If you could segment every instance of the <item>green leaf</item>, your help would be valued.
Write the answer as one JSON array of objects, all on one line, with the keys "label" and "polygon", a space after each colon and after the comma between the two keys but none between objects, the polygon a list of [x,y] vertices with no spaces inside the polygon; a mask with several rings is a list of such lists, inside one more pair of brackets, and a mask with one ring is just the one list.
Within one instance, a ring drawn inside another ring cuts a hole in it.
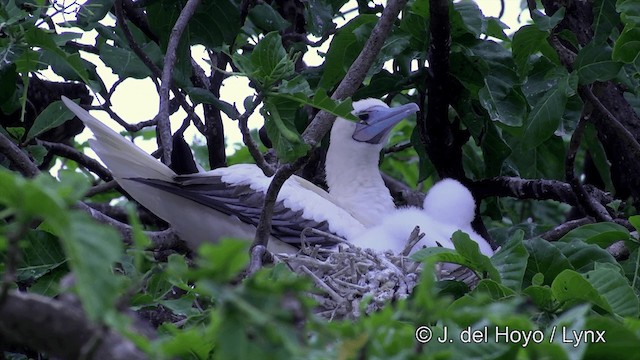
[{"label": "green leaf", "polygon": [[195,87],[186,87],[185,90],[194,104],[195,105],[203,103],[214,105],[214,107],[225,113],[229,118],[233,120],[237,119],[240,115],[234,106],[226,102],[221,100],[217,97],[210,91],[206,89]]},{"label": "green leaf", "polygon": [[499,271],[495,268],[490,259],[490,258],[484,255],[480,252],[478,244],[470,238],[468,234],[467,234],[459,230],[453,234],[451,239],[453,243],[457,253],[461,255],[471,266],[467,266],[479,272],[486,272],[490,279],[500,282],[501,278]]},{"label": "green leaf", "polygon": [[640,27],[634,26],[626,25],[622,33],[616,41],[613,49],[612,58],[615,61],[619,61],[625,63],[636,63],[640,55]]},{"label": "green leaf", "polygon": [[603,223],[588,224],[581,226],[570,231],[562,237],[559,241],[566,242],[570,242],[576,240],[580,240],[590,244],[595,244],[603,248],[607,247],[616,241],[629,239],[629,231],[624,227],[615,223],[609,222],[601,222]]},{"label": "green leaf", "polygon": [[567,258],[554,246],[545,240],[538,238],[533,238],[523,243],[529,253],[529,257],[525,277],[525,283],[530,282],[536,274],[543,274],[544,280],[540,285],[545,284],[550,285],[561,272],[566,269],[574,269]]},{"label": "green leaf", "polygon": [[[129,49],[109,45],[105,42],[101,42],[98,46],[101,58],[107,66],[111,68],[120,78],[127,78],[144,79],[151,76],[151,70],[144,64],[140,58]],[[144,51],[155,64],[160,66],[162,57],[159,47],[154,43],[149,42],[141,46],[141,50]]]},{"label": "green leaf", "polygon": [[555,304],[555,300],[553,296],[551,288],[547,286],[532,285],[523,290],[523,294],[527,295],[533,302],[536,306],[546,311],[550,311],[554,308]]},{"label": "green leaf", "polygon": [[72,119],[75,115],[59,100],[53,102],[47,106],[47,108],[40,113],[35,120],[33,125],[30,129],[25,140],[28,141],[48,130],[60,126],[65,122]]},{"label": "green leaf", "polygon": [[285,162],[290,162],[294,161],[298,158],[305,155],[308,150],[308,146],[303,141],[295,126],[295,122],[300,107],[298,103],[287,98],[277,97],[272,97],[264,103],[266,104],[261,110],[265,119],[265,126],[269,137],[274,147],[279,158]]},{"label": "green leaf", "polygon": [[289,58],[282,44],[282,40],[280,36],[277,32],[271,32],[264,37],[256,46],[248,57],[244,55],[234,55],[233,57],[236,64],[241,71],[249,77],[259,82],[262,87],[266,89],[270,87],[275,83],[281,80],[292,78],[295,74],[294,70],[295,65],[293,60]]},{"label": "green leaf", "polygon": [[640,5],[634,0],[617,0],[616,5],[616,11],[620,13],[622,22],[628,25],[640,25]]},{"label": "green leaf", "polygon": [[574,68],[578,73],[580,84],[589,84],[596,81],[606,81],[615,78],[618,74],[623,64],[612,60],[612,50],[607,44],[597,44],[592,42],[581,49],[574,63]]},{"label": "green leaf", "polygon": [[452,37],[454,38],[462,35],[466,33],[471,33],[477,38],[483,33],[484,27],[484,17],[476,2],[469,0],[464,0],[453,3],[454,11],[450,13],[452,32]]},{"label": "green leaf", "polygon": [[550,17],[545,15],[541,12],[539,10],[535,10],[531,13],[532,19],[537,27],[541,30],[546,32],[552,30],[564,17],[565,12],[565,8],[561,7]]},{"label": "green leaf", "polygon": [[639,302],[633,290],[626,279],[619,272],[610,267],[601,266],[582,275],[572,270],[566,270],[559,274],[551,286],[554,296],[558,301],[570,304],[585,301],[589,302],[608,312],[623,316],[628,316],[637,317],[639,312]]},{"label": "green leaf", "polygon": [[521,230],[515,233],[491,258],[491,262],[500,274],[501,284],[516,291],[520,291],[526,270],[529,255],[523,244],[524,232]]},{"label": "green leaf", "polygon": [[80,6],[77,16],[77,22],[83,29],[88,30],[93,28],[97,22],[103,19],[109,12],[109,11],[113,6],[113,0],[89,0]]},{"label": "green leaf", "polygon": [[286,20],[268,4],[264,3],[255,6],[250,9],[248,16],[251,21],[252,22],[261,29],[266,32],[276,31],[280,31],[285,29],[291,25],[289,21]]},{"label": "green leaf", "polygon": [[75,286],[85,311],[90,318],[95,321],[103,318],[108,313],[114,310],[115,303],[119,296],[122,282],[112,273],[112,267],[120,258],[123,252],[121,239],[114,229],[94,222],[88,215],[78,212],[73,212],[68,215],[70,226],[57,233],[61,240],[66,254],[69,260],[69,265],[75,276]]},{"label": "green leaf", "polygon": [[363,47],[373,26],[379,20],[376,15],[359,15],[338,30],[332,40],[326,55],[326,60],[324,64],[324,71],[320,80],[319,87],[326,89],[330,89],[334,87],[337,82],[342,79],[353,62],[359,54]]},{"label": "green leaf", "polygon": [[616,265],[618,264],[611,254],[608,253],[605,249],[593,244],[588,244],[575,238],[574,240],[568,241],[555,242],[554,244],[568,260],[576,271],[580,272],[584,272],[588,270],[593,270],[596,263],[608,263]]},{"label": "green leaf", "polygon": [[534,54],[537,53],[546,42],[547,36],[547,32],[541,30],[533,25],[527,25],[520,28],[513,36],[512,47],[513,55],[519,74],[523,75],[527,73],[530,66],[529,63],[529,57]]},{"label": "green leaf", "polygon": [[41,278],[61,267],[66,263],[66,258],[58,242],[57,238],[46,232],[38,230],[32,230],[27,233],[25,241],[26,245],[22,250],[21,258],[21,262],[16,272],[17,280],[21,282],[37,282]]},{"label": "green leaf", "polygon": [[205,276],[210,279],[221,282],[226,282],[236,277],[246,266],[249,260],[248,249],[249,243],[243,240],[229,239],[224,239],[216,244],[203,244],[198,251],[199,255],[198,262],[200,266],[199,272],[201,276]]},{"label": "green leaf", "polygon": [[620,19],[616,10],[616,5],[613,1],[605,0],[593,0],[593,18],[594,16],[593,25],[594,34],[593,43],[604,43],[609,37],[613,29],[617,28],[620,24]]},{"label": "green leaf", "polygon": [[[586,330],[585,335],[589,332],[600,331],[604,336],[604,341],[594,341],[588,344],[585,356],[585,359],[611,359],[622,360],[633,359],[635,360],[640,359],[640,354],[637,350],[640,339],[637,334],[624,324],[614,319],[599,316],[597,317],[593,316],[588,318],[584,328]],[[600,340],[596,335],[595,340]]]},{"label": "green leaf", "polygon": [[[241,29],[240,11],[237,5],[231,0],[217,0],[215,1],[205,1],[200,4],[188,24],[183,35],[187,45],[201,44],[210,49],[216,49],[226,44],[231,44]],[[145,8],[151,29],[160,37],[161,48],[166,49],[171,32],[182,9],[184,2],[171,0],[160,0],[151,3]]]},{"label": "green leaf", "polygon": [[575,93],[576,83],[574,76],[568,75],[558,80],[556,86],[548,91],[533,108],[528,117],[523,138],[523,146],[526,151],[536,147],[552,136],[559,126],[569,97]]},{"label": "green leaf", "polygon": [[88,73],[78,53],[70,54],[67,53],[57,45],[54,39],[57,35],[54,33],[49,33],[42,29],[34,27],[25,32],[25,39],[29,44],[30,46],[39,47],[50,52],[65,62],[86,84],[90,84]]},{"label": "green leaf", "polygon": [[527,111],[526,102],[524,98],[513,85],[513,81],[506,80],[497,76],[490,75],[484,79],[484,86],[480,91],[478,95],[482,105],[488,112],[491,120],[500,122],[506,125],[513,126],[521,126]]}]

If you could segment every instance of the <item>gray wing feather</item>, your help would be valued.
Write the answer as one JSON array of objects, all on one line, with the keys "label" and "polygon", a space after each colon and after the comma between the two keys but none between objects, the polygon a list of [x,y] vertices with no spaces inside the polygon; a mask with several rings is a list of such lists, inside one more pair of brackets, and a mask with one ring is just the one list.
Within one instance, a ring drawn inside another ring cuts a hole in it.
[{"label": "gray wing feather", "polygon": [[[243,185],[229,184],[222,181],[221,176],[195,176],[184,175],[176,177],[174,183],[156,179],[134,178],[129,179],[191,200],[225,214],[238,217],[241,221],[257,226],[263,205],[265,194],[251,189],[249,185]],[[303,212],[299,210],[295,211],[286,207],[282,201],[278,201],[275,205],[272,221],[272,235],[285,242],[295,245],[301,243],[301,233],[306,227],[314,228],[332,234],[326,221],[318,222],[312,219],[303,218]],[[306,241],[313,244],[319,244],[325,246],[335,245],[335,242],[320,235],[306,235]]]}]

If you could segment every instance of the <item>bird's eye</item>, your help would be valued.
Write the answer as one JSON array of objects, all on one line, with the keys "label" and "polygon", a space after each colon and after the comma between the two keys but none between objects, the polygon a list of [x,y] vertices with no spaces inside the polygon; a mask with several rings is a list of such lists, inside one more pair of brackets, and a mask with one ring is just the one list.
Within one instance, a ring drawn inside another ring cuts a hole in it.
[{"label": "bird's eye", "polygon": [[360,120],[362,120],[359,122],[366,124],[366,122],[369,118],[369,114],[367,113],[362,113],[357,115]]}]

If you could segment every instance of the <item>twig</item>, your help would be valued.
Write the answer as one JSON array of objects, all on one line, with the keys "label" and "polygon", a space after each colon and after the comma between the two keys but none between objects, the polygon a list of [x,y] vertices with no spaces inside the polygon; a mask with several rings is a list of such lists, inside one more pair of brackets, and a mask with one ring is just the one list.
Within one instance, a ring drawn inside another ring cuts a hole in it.
[{"label": "twig", "polygon": [[407,142],[402,144],[398,144],[388,147],[383,150],[384,154],[389,154],[391,153],[400,152],[410,148],[413,146],[410,142]]},{"label": "twig", "polygon": [[169,93],[172,82],[173,69],[177,60],[177,50],[182,34],[200,2],[200,0],[188,0],[181,12],[171,32],[164,60],[164,65],[161,78],[160,101],[158,116],[158,124],[157,128],[160,144],[163,149],[163,155],[162,159],[165,164],[170,165],[172,148],[171,131],[169,116]]},{"label": "twig", "polygon": [[74,161],[97,175],[103,180],[107,182],[113,180],[111,172],[97,161],[80,152],[74,148],[65,144],[46,141],[42,140],[38,140],[37,143],[43,146],[54,154]]},{"label": "twig", "polygon": [[420,232],[420,230],[419,226],[416,226],[411,233],[409,237],[406,245],[401,254],[405,256],[408,256],[413,248],[425,235],[425,234]]},{"label": "twig", "polygon": [[346,300],[339,295],[329,286],[321,279],[304,265],[301,265],[300,269],[309,276],[310,276],[316,285],[317,285],[331,296],[331,298],[340,304]]},{"label": "twig", "polygon": [[118,184],[115,180],[111,180],[111,181],[101,183],[97,185],[93,186],[85,193],[85,197],[91,197],[117,188]]},{"label": "twig", "polygon": [[253,106],[249,109],[245,109],[245,113],[238,118],[238,126],[241,132],[243,141],[255,161],[257,166],[262,170],[265,176],[269,177],[274,175],[275,170],[265,159],[251,135],[247,123],[249,118],[262,100],[262,97],[259,93],[253,100]]}]

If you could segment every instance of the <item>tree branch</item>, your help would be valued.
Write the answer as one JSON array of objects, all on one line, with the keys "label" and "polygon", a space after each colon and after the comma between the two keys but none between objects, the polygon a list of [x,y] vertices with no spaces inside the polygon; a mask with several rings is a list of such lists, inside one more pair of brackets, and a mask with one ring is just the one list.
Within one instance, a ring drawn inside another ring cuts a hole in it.
[{"label": "tree branch", "polygon": [[[363,49],[351,66],[331,98],[335,100],[341,100],[353,95],[362,82],[390,32],[394,22],[408,0],[389,0],[378,22],[373,29]],[[285,164],[277,170],[268,189],[254,241],[252,247],[260,245],[267,246],[271,229],[271,219],[278,192],[287,179],[307,161],[308,154],[291,164]],[[336,117],[324,111],[320,111],[302,134],[303,141],[313,149],[318,145],[323,136],[328,132]]]},{"label": "tree branch", "polygon": [[247,123],[248,119],[262,100],[262,97],[259,93],[254,99],[252,108],[246,110],[238,119],[238,126],[241,132],[243,141],[257,165],[263,172],[266,177],[274,176],[275,170],[265,159],[251,135]]},{"label": "tree branch", "polygon": [[43,146],[54,154],[74,161],[97,175],[106,182],[113,180],[111,172],[97,161],[80,152],[74,148],[65,144],[46,141],[42,140],[38,140],[37,143]]},{"label": "tree branch", "polygon": [[4,154],[11,162],[21,173],[24,177],[33,177],[40,173],[40,171],[37,167],[31,160],[28,155],[21,151],[21,149],[7,137],[0,132],[0,153]]},{"label": "tree branch", "polygon": [[147,359],[146,355],[136,348],[132,342],[113,331],[99,326],[87,319],[81,310],[63,302],[39,295],[22,293],[10,291],[5,302],[0,308],[0,337],[12,342],[21,344],[54,357],[68,359],[80,359],[87,344],[99,339],[89,359],[96,360],[126,360]]},{"label": "tree branch", "polygon": [[200,2],[200,0],[188,0],[185,6],[182,10],[171,32],[164,60],[164,65],[161,77],[160,102],[158,116],[158,127],[157,125],[158,136],[163,153],[162,159],[165,164],[170,165],[171,161],[172,142],[171,137],[171,129],[169,115],[169,93],[172,83],[173,69],[177,60],[177,50],[182,34]]}]

